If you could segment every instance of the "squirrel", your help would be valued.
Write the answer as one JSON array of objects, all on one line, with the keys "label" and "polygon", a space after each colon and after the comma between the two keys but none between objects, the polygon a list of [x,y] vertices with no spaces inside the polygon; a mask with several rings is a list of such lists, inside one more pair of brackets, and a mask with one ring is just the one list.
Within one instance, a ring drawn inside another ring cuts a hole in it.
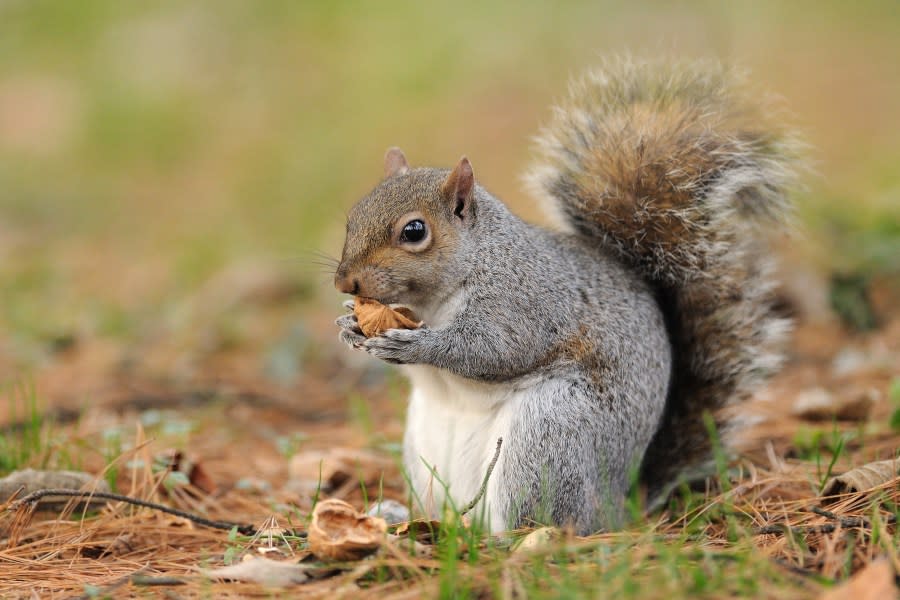
[{"label": "squirrel", "polygon": [[353,313],[337,319],[341,341],[387,362],[401,365],[412,385],[402,452],[413,493],[438,516],[445,499],[460,506],[477,494],[500,437],[504,444],[481,503],[493,532],[542,522],[569,527],[581,534],[623,526],[626,499],[635,482],[642,487],[647,507],[660,506],[678,483],[708,474],[715,458],[710,428],[725,431],[734,424],[719,409],[747,399],[780,365],[789,322],[774,307],[773,253],[767,249],[767,233],[789,230],[795,152],[790,132],[773,121],[767,104],[745,90],[744,76],[716,62],[657,62],[615,59],[577,79],[536,140],[538,160],[525,178],[555,223],[553,230],[524,222],[476,182],[470,161],[464,156],[453,169],[412,168],[399,148],[385,154],[385,179],[349,211],[342,256],[333,281],[340,292],[410,308],[425,324],[419,329],[391,329],[370,338],[363,337]]}]

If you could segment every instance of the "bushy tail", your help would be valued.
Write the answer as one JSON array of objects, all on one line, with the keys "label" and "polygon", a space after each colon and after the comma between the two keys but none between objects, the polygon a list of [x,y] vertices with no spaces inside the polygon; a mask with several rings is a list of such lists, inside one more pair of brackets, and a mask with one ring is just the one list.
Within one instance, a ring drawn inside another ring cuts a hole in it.
[{"label": "bushy tail", "polygon": [[551,123],[538,137],[539,161],[526,178],[564,228],[593,238],[642,271],[658,288],[673,342],[674,377],[665,417],[642,463],[642,478],[652,502],[661,499],[680,478],[705,472],[712,463],[712,446],[703,414],[709,410],[721,431],[728,425],[716,410],[747,397],[781,362],[780,347],[789,325],[772,311],[773,280],[763,232],[785,224],[790,213],[786,190],[792,179],[792,139],[773,122],[763,97],[749,95],[738,75],[716,63],[649,63],[626,59],[609,63],[573,84],[568,98],[556,109]]}]

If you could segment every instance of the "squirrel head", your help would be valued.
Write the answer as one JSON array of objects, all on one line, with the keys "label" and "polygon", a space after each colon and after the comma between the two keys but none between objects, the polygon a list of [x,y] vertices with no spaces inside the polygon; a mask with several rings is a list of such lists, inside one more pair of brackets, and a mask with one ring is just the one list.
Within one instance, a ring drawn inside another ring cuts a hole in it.
[{"label": "squirrel head", "polygon": [[462,241],[470,231],[476,218],[476,189],[472,166],[464,156],[453,170],[426,168],[411,169],[401,150],[392,148],[385,154],[385,179],[352,208],[348,216],[345,242],[340,263],[335,274],[334,283],[339,292],[375,299],[385,304],[396,303],[405,304],[416,310],[425,309],[454,289],[464,275],[465,257],[461,255]]}]

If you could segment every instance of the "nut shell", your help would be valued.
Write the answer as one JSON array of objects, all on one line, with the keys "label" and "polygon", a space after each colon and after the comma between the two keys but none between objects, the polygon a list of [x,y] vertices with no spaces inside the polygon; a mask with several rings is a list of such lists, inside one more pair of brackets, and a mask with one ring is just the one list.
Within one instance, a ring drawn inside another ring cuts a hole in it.
[{"label": "nut shell", "polygon": [[393,309],[371,298],[355,297],[354,310],[360,329],[367,338],[378,335],[389,329],[416,329],[420,327],[421,323],[417,321],[412,312],[405,308]]},{"label": "nut shell", "polygon": [[376,551],[386,539],[387,524],[385,520],[358,512],[346,502],[334,499],[320,501],[315,507],[308,530],[309,549],[314,555],[323,560],[344,561],[358,560]]}]

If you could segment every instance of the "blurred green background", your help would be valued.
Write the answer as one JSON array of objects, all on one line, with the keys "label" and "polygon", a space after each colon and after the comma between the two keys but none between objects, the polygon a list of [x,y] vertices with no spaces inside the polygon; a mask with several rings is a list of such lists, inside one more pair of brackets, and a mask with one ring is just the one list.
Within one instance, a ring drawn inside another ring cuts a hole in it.
[{"label": "blurred green background", "polygon": [[[550,104],[564,93],[567,80],[610,53],[718,58],[747,67],[758,87],[778,93],[809,144],[813,169],[798,202],[808,239],[797,252],[821,271],[896,272],[900,253],[900,15],[896,0],[849,3],[833,1],[683,2],[386,2],[0,0],[0,375],[39,364],[70,338],[136,340],[161,322],[188,329],[193,321],[177,308],[229,265],[253,260],[295,275],[303,287],[298,306],[317,305],[334,313],[338,298],[313,252],[340,254],[345,210],[380,178],[384,148],[401,145],[413,164],[451,165],[465,152],[482,183],[528,218],[540,218],[518,179],[529,158],[529,138],[548,117]],[[305,318],[333,336],[329,322],[303,313]]]}]

